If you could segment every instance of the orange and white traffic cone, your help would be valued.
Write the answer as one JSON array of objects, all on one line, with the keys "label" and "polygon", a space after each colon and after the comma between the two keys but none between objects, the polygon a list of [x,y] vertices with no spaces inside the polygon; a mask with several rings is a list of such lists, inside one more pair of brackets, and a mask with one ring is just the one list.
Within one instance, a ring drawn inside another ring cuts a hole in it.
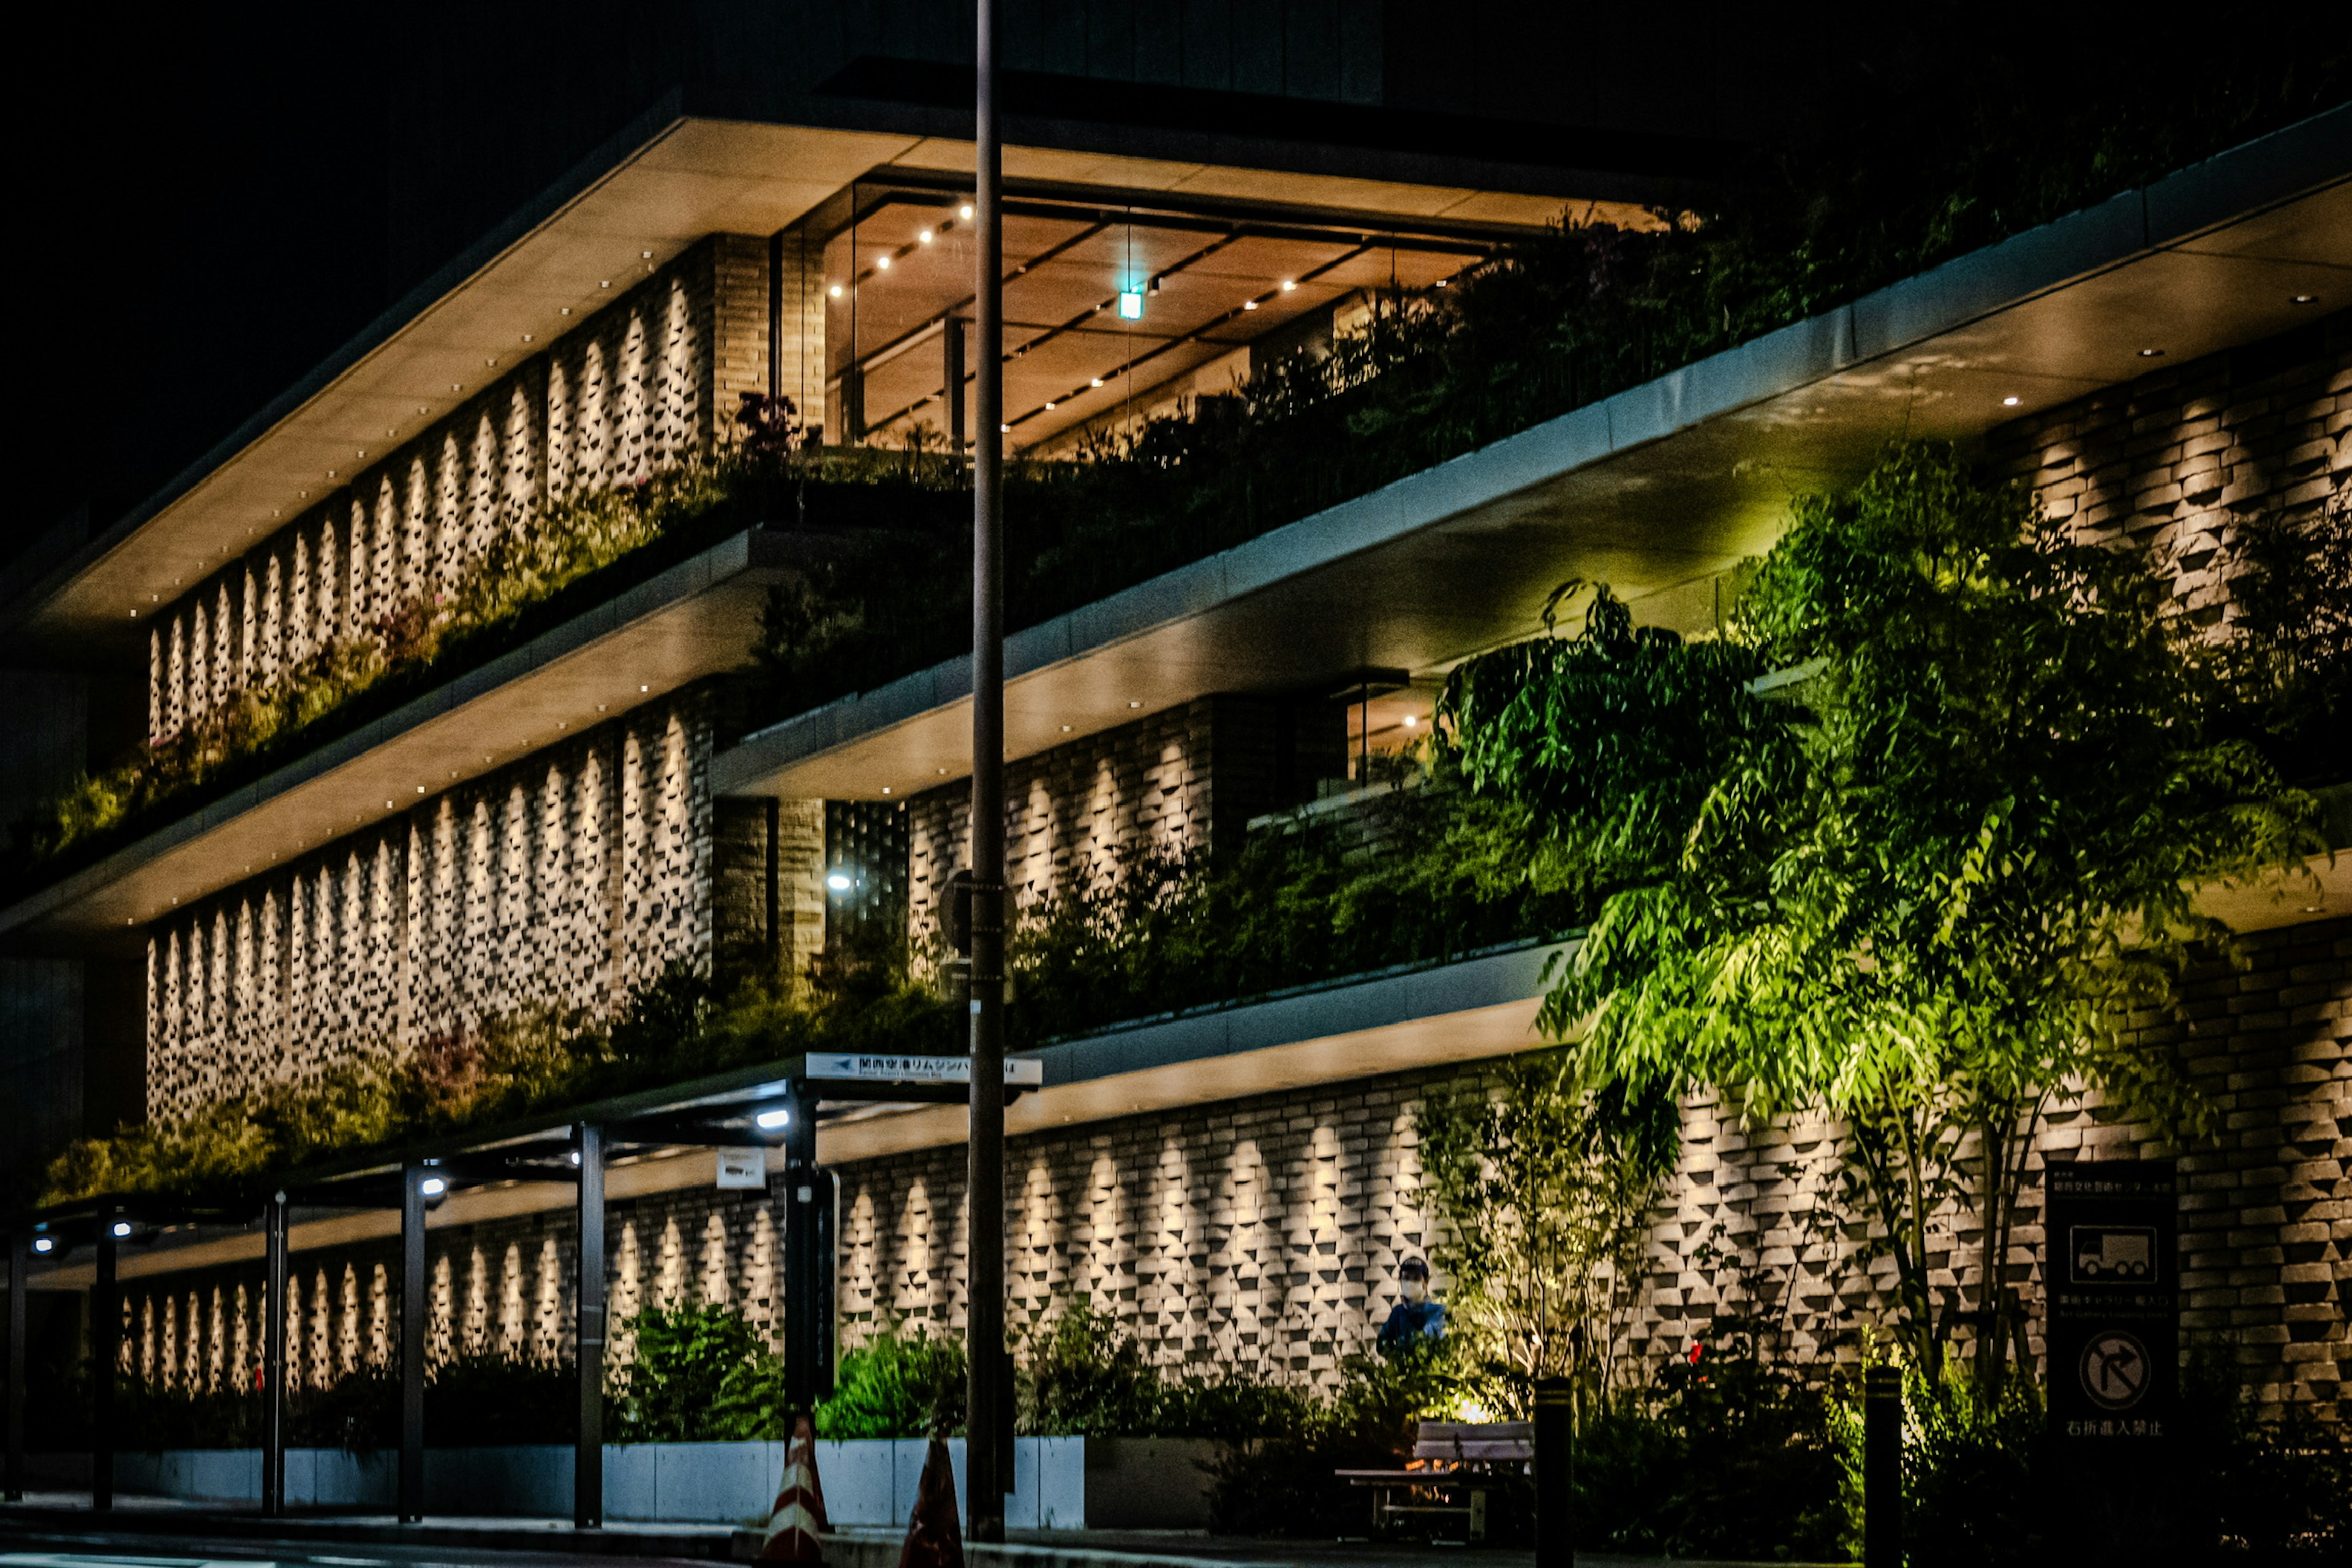
[{"label": "orange and white traffic cone", "polygon": [[758,1557],[758,1562],[821,1564],[824,1563],[820,1536],[828,1528],[815,1455],[813,1424],[809,1415],[796,1415],[782,1482],[768,1527],[768,1536]]},{"label": "orange and white traffic cone", "polygon": [[949,1449],[944,1440],[934,1436],[930,1441],[898,1568],[965,1568],[952,1468]]}]

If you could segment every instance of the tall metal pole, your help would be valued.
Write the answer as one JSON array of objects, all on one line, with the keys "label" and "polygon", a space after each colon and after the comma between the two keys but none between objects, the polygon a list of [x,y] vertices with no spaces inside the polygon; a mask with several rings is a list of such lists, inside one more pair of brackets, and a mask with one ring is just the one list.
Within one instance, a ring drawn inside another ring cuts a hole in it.
[{"label": "tall metal pole", "polygon": [[29,1232],[21,1225],[10,1233],[6,1375],[5,1489],[6,1501],[22,1500],[24,1490],[27,1355],[28,1279],[31,1255]]},{"label": "tall metal pole", "polygon": [[425,1167],[409,1164],[402,1172],[402,1217],[403,1281],[401,1303],[401,1423],[396,1513],[401,1523],[417,1522],[424,1514],[424,1388],[427,1311],[425,1273]]},{"label": "tall metal pole", "polygon": [[970,1540],[1001,1543],[1010,1473],[1003,1473],[995,1435],[1012,1393],[1003,1377],[1003,1125],[1002,989],[1003,861],[1002,544],[1002,263],[1001,147],[997,99],[995,0],[976,0],[976,264],[973,358],[974,471],[971,971],[970,1008],[971,1057],[968,1194],[968,1311],[969,1387],[966,1521]]},{"label": "tall metal pole", "polygon": [[285,1510],[285,1467],[288,1367],[287,1324],[290,1268],[289,1253],[289,1205],[288,1194],[281,1190],[274,1194],[265,1211],[267,1273],[264,1336],[263,1513],[269,1517],[282,1516]]},{"label": "tall metal pole", "polygon": [[121,1310],[117,1282],[117,1240],[111,1214],[102,1215],[97,1243],[96,1275],[91,1296],[93,1371],[92,1510],[110,1510],[113,1504],[116,1387],[121,1341]]},{"label": "tall metal pole", "polygon": [[578,1129],[579,1189],[577,1274],[575,1282],[576,1324],[577,1419],[574,1489],[574,1521],[576,1529],[601,1529],[604,1497],[602,1382],[606,1335],[604,1165],[601,1127],[583,1123]]}]

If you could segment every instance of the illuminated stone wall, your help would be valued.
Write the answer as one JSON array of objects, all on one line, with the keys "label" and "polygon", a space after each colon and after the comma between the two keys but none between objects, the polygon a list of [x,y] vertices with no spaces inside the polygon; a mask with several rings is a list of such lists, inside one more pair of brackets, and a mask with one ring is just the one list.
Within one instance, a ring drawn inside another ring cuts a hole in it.
[{"label": "illuminated stone wall", "polygon": [[306,1082],[362,1054],[463,1030],[489,1016],[536,1005],[603,1010],[678,959],[706,961],[710,951],[710,723],[704,700],[691,695],[650,706],[459,788],[421,799],[404,816],[340,840],[150,926],[147,934],[149,1115],[179,1121],[222,1100],[274,1083]]},{"label": "illuminated stone wall", "polygon": [[[159,607],[149,638],[149,734],[170,734],[247,686],[264,683],[340,640],[368,637],[382,617],[448,591],[467,566],[541,503],[634,481],[689,454],[732,441],[741,394],[767,390],[769,351],[769,246],[764,239],[722,234],[708,238],[646,277],[615,280],[613,303],[573,321],[551,320],[538,347],[523,342],[484,366],[485,382],[451,412],[386,425],[378,445],[353,446],[347,467],[323,468],[304,512],[253,519],[254,545],[236,559],[216,563],[177,602]],[[785,390],[822,418],[821,354],[806,351],[807,333],[822,347],[821,290],[803,287],[797,247],[786,247]]]}]

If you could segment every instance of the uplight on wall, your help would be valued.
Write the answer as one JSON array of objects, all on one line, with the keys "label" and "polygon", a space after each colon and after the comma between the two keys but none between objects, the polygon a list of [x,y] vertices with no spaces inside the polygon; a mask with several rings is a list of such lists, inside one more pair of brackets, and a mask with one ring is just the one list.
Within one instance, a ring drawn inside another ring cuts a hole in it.
[{"label": "uplight on wall", "polygon": [[1118,314],[1122,320],[1139,321],[1143,317],[1145,298],[1144,292],[1139,289],[1121,290],[1118,300]]},{"label": "uplight on wall", "polygon": [[852,879],[846,874],[836,872],[826,877],[826,887],[836,893],[849,891],[853,885]]}]

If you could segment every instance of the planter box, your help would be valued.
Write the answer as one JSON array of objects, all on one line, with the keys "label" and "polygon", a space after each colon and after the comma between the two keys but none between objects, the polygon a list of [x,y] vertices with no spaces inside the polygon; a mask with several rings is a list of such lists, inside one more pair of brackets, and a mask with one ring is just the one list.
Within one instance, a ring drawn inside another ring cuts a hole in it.
[{"label": "planter box", "polygon": [[[782,1441],[607,1446],[604,1452],[606,1517],[618,1521],[764,1525],[780,1483],[787,1447]],[[428,1515],[562,1517],[572,1512],[574,1450],[567,1445],[426,1449],[425,1505]],[[928,1447],[922,1440],[819,1441],[817,1467],[832,1523],[902,1527],[911,1512]],[[122,1451],[114,1461],[117,1489],[200,1501],[257,1504],[262,1491],[258,1449]],[[1013,1528],[1074,1530],[1087,1526],[1088,1472],[1087,1440],[1076,1437],[1018,1438],[1006,1522]],[[396,1492],[396,1453],[306,1448],[287,1451],[287,1501],[290,1507],[390,1507]],[[88,1482],[87,1455],[47,1455],[38,1468]],[[963,1479],[963,1442],[949,1441],[961,1501]]]}]

